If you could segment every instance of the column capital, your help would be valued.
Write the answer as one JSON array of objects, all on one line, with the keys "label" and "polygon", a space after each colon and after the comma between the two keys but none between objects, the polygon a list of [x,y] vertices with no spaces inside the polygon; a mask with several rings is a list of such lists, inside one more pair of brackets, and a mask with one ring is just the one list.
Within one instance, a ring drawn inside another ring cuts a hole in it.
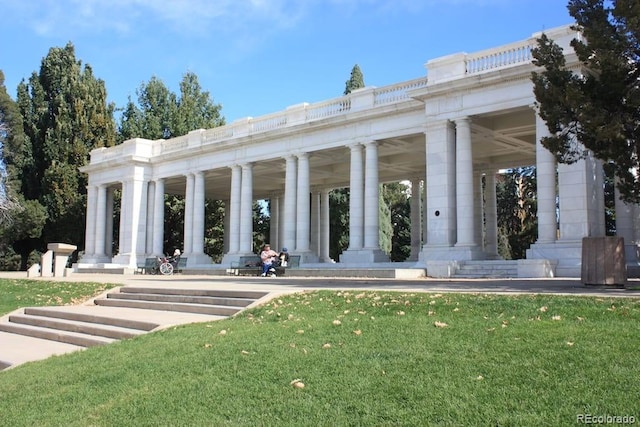
[{"label": "column capital", "polygon": [[456,125],[465,124],[470,124],[471,122],[471,118],[468,116],[465,116],[461,117],[454,119],[454,121]]},{"label": "column capital", "polygon": [[380,145],[380,142],[376,140],[369,140],[364,142],[363,141],[363,146],[367,147],[372,146],[376,146]]}]

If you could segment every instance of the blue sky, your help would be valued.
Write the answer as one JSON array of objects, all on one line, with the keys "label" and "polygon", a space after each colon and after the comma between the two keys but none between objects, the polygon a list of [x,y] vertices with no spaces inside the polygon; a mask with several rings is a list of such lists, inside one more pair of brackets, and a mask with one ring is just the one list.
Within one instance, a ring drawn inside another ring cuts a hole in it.
[{"label": "blue sky", "polygon": [[137,88],[155,75],[173,92],[179,93],[179,82],[187,71],[197,74],[203,90],[209,92],[214,102],[222,104],[222,113],[229,123],[240,118],[272,113],[303,102],[313,103],[341,96],[354,64],[360,65],[366,85],[379,87],[424,76],[427,60],[459,52],[471,53],[531,37],[533,33],[571,23],[565,0],[0,0],[1,22],[0,69],[4,72],[7,91],[15,99],[17,84],[39,68],[50,47],[64,47],[69,41],[74,44],[78,61],[91,66],[95,76],[105,81],[109,100],[122,108],[130,95],[135,100]]}]

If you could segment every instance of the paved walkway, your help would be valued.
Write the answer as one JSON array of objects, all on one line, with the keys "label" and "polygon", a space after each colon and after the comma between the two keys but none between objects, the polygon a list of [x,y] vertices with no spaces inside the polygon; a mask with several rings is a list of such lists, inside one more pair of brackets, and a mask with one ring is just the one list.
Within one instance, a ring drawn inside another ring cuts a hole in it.
[{"label": "paved walkway", "polygon": [[[612,286],[585,286],[577,279],[458,279],[454,280],[425,278],[419,279],[325,278],[278,277],[274,278],[197,275],[180,274],[169,276],[101,274],[74,274],[68,277],[58,278],[38,278],[34,280],[79,281],[113,283],[114,287],[126,285],[133,286],[169,286],[173,287],[225,289],[233,288],[265,291],[277,293],[286,293],[319,289],[378,289],[406,291],[487,293],[517,294],[522,293],[539,293],[565,295],[580,295],[622,297],[640,297],[640,279],[630,279],[626,289]],[[27,278],[25,272],[0,272],[0,278]]]}]

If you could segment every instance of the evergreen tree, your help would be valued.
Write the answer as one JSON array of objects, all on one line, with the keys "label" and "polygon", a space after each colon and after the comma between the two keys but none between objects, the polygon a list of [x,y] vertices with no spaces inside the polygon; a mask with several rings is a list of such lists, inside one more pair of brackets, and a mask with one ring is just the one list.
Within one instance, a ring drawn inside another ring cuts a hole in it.
[{"label": "evergreen tree", "polygon": [[559,162],[572,163],[585,156],[585,148],[592,151],[596,157],[612,164],[621,195],[627,202],[640,203],[640,133],[637,128],[640,121],[640,13],[640,3],[636,0],[569,0],[568,5],[569,14],[576,20],[575,29],[581,30],[585,40],[574,39],[571,44],[583,68],[579,74],[567,68],[562,49],[545,35],[539,39],[537,48],[533,50],[534,64],[545,69],[532,74],[535,95],[541,116],[546,122],[552,136],[543,138],[542,142],[557,158]]},{"label": "evergreen tree", "polygon": [[525,259],[526,251],[537,238],[537,218],[536,213],[537,209],[535,167],[511,169],[501,175],[496,188],[498,224],[498,253],[504,259]]},{"label": "evergreen tree", "polygon": [[350,79],[346,81],[345,89],[344,91],[344,95],[350,94],[354,90],[359,89],[365,87],[364,78],[360,68],[356,63],[352,69]]},{"label": "evergreen tree", "polygon": [[113,120],[114,106],[106,102],[106,89],[103,81],[94,77],[91,67],[76,60],[74,46],[69,42],[64,48],[51,48],[42,62],[39,73],[33,73],[27,82],[23,81],[19,84],[17,102],[23,121],[24,141],[11,145],[11,154],[6,158],[20,181],[20,187],[15,190],[24,196],[25,201],[36,201],[46,209],[46,223],[39,238],[31,238],[20,243],[24,266],[26,254],[34,250],[44,250],[47,242],[62,242],[74,244],[82,250],[84,243],[84,228],[77,225],[85,223],[87,177],[77,169],[88,162],[90,151],[95,148],[115,145],[115,124]]}]

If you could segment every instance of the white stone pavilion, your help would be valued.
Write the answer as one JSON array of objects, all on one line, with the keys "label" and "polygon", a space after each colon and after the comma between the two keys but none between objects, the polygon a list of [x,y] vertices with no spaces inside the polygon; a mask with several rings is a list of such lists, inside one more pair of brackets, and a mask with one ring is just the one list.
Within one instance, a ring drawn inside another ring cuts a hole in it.
[{"label": "white stone pavilion", "polygon": [[[266,116],[241,119],[220,128],[194,130],[185,136],[164,140],[131,139],[115,147],[93,150],[89,164],[81,169],[89,175],[85,251],[78,265],[98,268],[135,267],[148,257],[163,254],[164,194],[185,196],[185,215],[183,256],[188,257],[187,268],[218,270],[257,250],[252,247],[252,207],[254,200],[271,200],[271,245],[301,256],[301,265],[331,268],[390,266],[389,259],[379,248],[378,183],[409,180],[415,193],[424,188],[423,197],[411,197],[412,254],[402,267],[426,270],[429,276],[449,278],[464,261],[497,259],[496,173],[502,169],[533,165],[537,166],[538,240],[527,252],[527,259],[518,261],[518,277],[580,277],[582,238],[605,235],[603,176],[602,163],[593,157],[571,165],[557,164],[553,155],[539,143],[549,131],[536,113],[531,74],[534,69],[531,52],[540,33],[524,40],[473,54],[459,53],[426,62],[427,76],[383,87],[366,87],[345,96],[313,104],[302,103]],[[350,189],[349,248],[336,260],[329,259],[329,191],[343,186]],[[204,214],[205,198],[225,201],[225,253],[222,264],[214,264],[204,252]],[[628,264],[637,265],[636,244],[640,238],[640,207],[616,203],[617,233],[625,239]],[[564,49],[568,64],[580,73],[580,66],[568,42],[579,36],[567,26],[545,32]],[[113,253],[113,190],[122,190],[118,253]]]}]

